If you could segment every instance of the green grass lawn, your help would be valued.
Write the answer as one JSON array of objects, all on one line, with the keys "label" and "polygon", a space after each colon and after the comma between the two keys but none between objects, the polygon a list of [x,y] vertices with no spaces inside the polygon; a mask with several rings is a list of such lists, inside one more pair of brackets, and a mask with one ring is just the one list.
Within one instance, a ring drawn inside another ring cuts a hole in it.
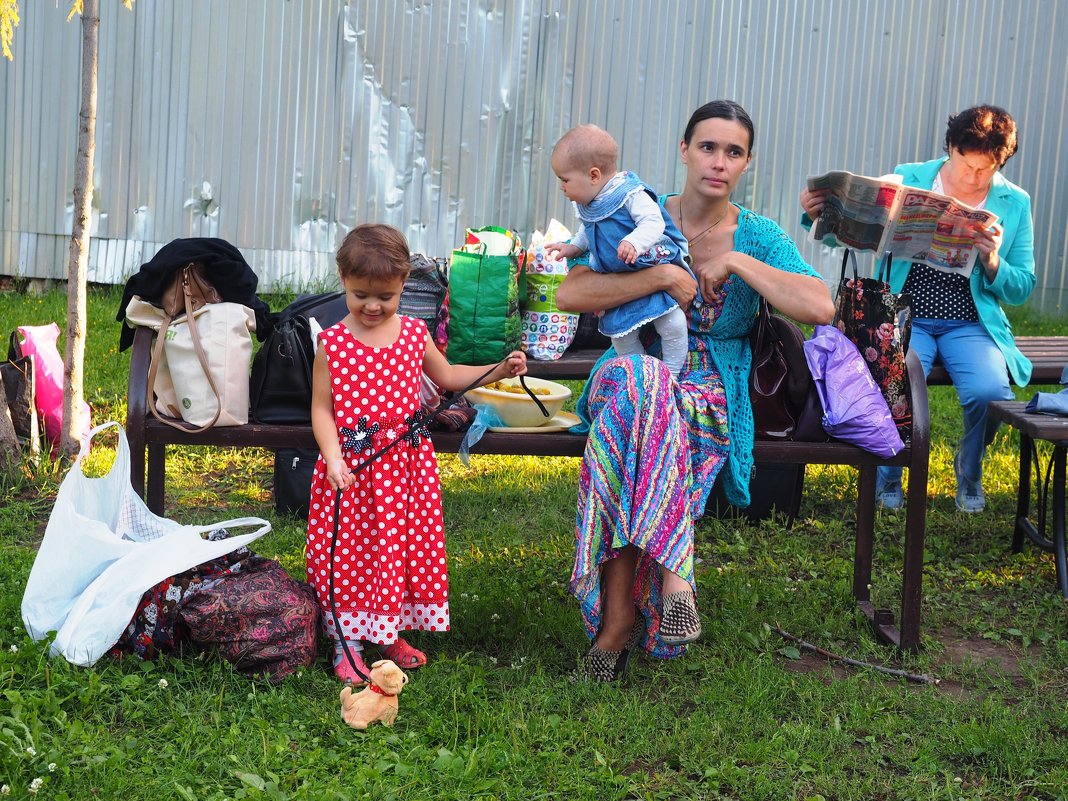
[{"label": "green grass lawn", "polygon": [[[28,798],[31,781],[41,779],[37,798],[56,799],[677,799],[1068,799],[1068,609],[1056,591],[1052,557],[1028,547],[1020,555],[1009,552],[1016,483],[1016,437],[1004,430],[993,445],[987,468],[988,509],[975,517],[954,512],[951,455],[961,420],[952,387],[931,389],[933,435],[923,612],[924,649],[905,658],[877,642],[851,602],[854,471],[809,466],[802,512],[795,524],[702,520],[696,536],[704,636],[686,657],[665,663],[633,659],[623,687],[591,686],[568,679],[586,643],[576,605],[569,592],[578,460],[474,456],[468,469],[450,454],[441,457],[448,536],[453,631],[413,638],[431,657],[403,692],[397,726],[357,732],[340,723],[338,689],[325,660],[275,687],[246,680],[212,655],[149,662],[101,660],[93,669],[74,668],[28,639],[18,613],[23,589],[62,474],[56,467],[28,464],[0,480],[0,781],[14,798]],[[275,529],[254,547],[302,577],[303,526],[273,513],[269,453],[173,448],[168,460],[168,513],[183,522],[206,522],[249,514],[271,519]],[[128,354],[117,351],[119,288],[91,290],[85,389],[97,422],[125,419]],[[885,513],[877,521],[876,605],[897,609],[902,519]],[[64,297],[0,293],[0,331],[65,319]],[[868,669],[846,668],[799,650],[773,632],[774,625],[850,658],[934,675],[939,685],[910,684]],[[1068,324],[1023,310],[1013,315],[1017,334],[1068,334]],[[106,471],[111,456],[106,448],[90,457],[91,470]]]}]

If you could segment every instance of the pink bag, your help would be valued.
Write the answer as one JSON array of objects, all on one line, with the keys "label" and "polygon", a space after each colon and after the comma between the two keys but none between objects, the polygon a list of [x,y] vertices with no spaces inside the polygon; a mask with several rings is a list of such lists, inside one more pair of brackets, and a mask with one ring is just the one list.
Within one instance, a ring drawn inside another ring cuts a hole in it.
[{"label": "pink bag", "polygon": [[[59,326],[54,322],[43,326],[19,326],[17,330],[24,338],[21,348],[24,355],[32,357],[34,366],[37,414],[44,425],[46,436],[55,449],[62,432],[64,364],[56,345],[60,332]],[[80,439],[85,440],[88,436],[91,426],[91,414],[89,405],[83,401],[81,411],[81,420],[77,428],[81,433]]]}]

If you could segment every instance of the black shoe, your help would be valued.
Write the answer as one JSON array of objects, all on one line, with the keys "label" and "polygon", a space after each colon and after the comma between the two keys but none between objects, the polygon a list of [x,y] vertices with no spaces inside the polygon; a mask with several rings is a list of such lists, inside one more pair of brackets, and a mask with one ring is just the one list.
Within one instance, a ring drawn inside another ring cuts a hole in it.
[{"label": "black shoe", "polygon": [[701,622],[696,608],[694,592],[686,590],[663,596],[663,610],[659,631],[659,640],[668,645],[682,645],[696,641],[701,635]]},{"label": "black shoe", "polygon": [[636,615],[631,634],[624,649],[616,651],[608,651],[601,649],[595,642],[581,660],[580,673],[582,678],[589,681],[606,682],[618,682],[623,676],[630,659],[631,654],[641,640],[645,630],[645,621],[640,612],[636,611]]}]

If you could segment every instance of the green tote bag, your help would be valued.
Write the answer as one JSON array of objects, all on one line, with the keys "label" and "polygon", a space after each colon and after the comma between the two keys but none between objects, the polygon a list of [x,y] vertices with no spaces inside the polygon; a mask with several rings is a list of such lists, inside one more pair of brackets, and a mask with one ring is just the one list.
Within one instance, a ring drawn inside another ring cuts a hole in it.
[{"label": "green tote bag", "polygon": [[477,229],[468,229],[464,246],[453,251],[449,271],[450,311],[448,357],[451,362],[462,364],[487,364],[499,361],[521,345],[520,300],[526,293],[523,265],[525,252],[518,236],[504,228],[489,226]]}]

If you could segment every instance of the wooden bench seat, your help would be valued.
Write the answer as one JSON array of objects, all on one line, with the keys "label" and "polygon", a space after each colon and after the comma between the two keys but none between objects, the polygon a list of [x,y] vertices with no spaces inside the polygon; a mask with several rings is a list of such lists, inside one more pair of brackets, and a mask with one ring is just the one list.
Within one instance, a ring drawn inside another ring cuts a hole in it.
[{"label": "wooden bench seat", "polygon": [[[759,464],[836,464],[856,467],[859,471],[853,593],[859,607],[872,622],[879,637],[904,649],[916,649],[920,641],[920,612],[930,436],[926,383],[914,379],[911,383],[914,431],[905,449],[891,460],[883,460],[855,446],[837,442],[815,443],[758,440],[754,446],[754,459]],[[131,480],[135,489],[144,495],[151,511],[163,514],[165,492],[166,448],[171,445],[194,445],[223,447],[316,448],[310,425],[267,425],[252,423],[243,426],[214,428],[200,434],[182,431],[157,421],[147,410],[146,402],[152,331],[142,328],[136,331],[130,367],[127,433],[131,448]],[[893,614],[887,609],[875,609],[871,601],[872,565],[875,513],[875,475],[879,465],[897,465],[910,468],[904,524],[904,553],[899,627],[894,625]],[[565,432],[532,435],[487,432],[476,446],[476,453],[582,457],[586,438]],[[575,351],[554,362],[529,361],[530,375],[556,380],[586,380],[601,351]],[[1042,355],[1036,362],[1036,383],[1056,381],[1065,362],[1058,347],[1068,356],[1068,338],[1019,338],[1027,351]],[[462,433],[434,432],[433,441],[438,452],[457,452],[462,439]],[[909,353],[908,364],[910,377],[921,374],[914,356]],[[936,367],[930,383],[947,383],[945,373]]]}]

